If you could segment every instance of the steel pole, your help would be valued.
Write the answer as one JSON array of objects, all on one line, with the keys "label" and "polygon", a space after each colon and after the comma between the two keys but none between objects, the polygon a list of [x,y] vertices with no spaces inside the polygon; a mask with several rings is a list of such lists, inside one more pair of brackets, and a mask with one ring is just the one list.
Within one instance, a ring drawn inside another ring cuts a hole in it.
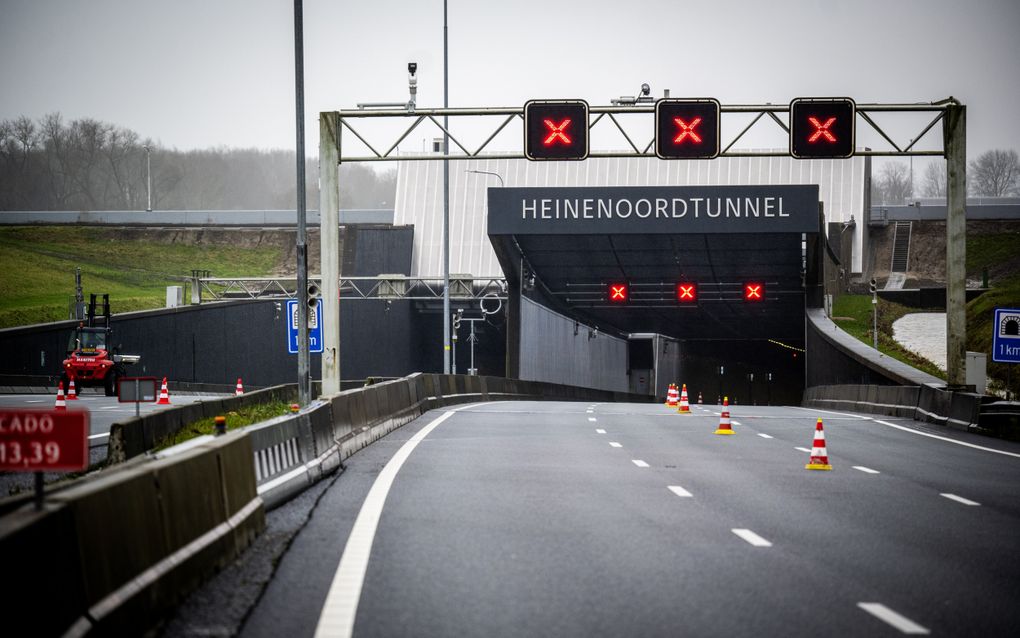
[{"label": "steel pole", "polygon": [[946,225],[947,335],[947,379],[949,388],[959,388],[965,385],[966,304],[965,271],[966,237],[966,106],[958,103],[947,104],[944,128],[944,145],[947,163],[947,220]]},{"label": "steel pole", "polygon": [[[443,274],[444,278],[443,311],[444,320],[443,333],[443,374],[451,374],[451,336],[450,274],[449,189],[449,160],[444,158],[443,163]],[[447,0],[443,1],[443,11],[444,81],[444,109],[448,107],[448,37],[447,14]],[[445,156],[449,154],[448,116],[444,115],[444,139],[443,150]]]},{"label": "steel pole", "polygon": [[304,157],[303,40],[303,13],[302,0],[294,0],[295,85],[296,107],[296,184],[297,206],[297,236],[296,243],[297,265],[298,353],[298,403],[303,406],[309,403],[311,396],[309,365],[308,313],[309,309],[307,302],[308,284],[306,232],[305,166]]},{"label": "steel pole", "polygon": [[150,147],[146,145],[144,148],[146,152],[147,168],[147,212],[152,212],[152,195],[151,172],[151,151]]}]

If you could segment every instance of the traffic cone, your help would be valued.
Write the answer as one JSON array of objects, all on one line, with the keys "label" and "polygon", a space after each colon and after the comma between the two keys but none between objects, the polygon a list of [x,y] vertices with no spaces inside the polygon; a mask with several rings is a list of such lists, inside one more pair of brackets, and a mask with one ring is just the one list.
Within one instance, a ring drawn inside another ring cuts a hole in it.
[{"label": "traffic cone", "polygon": [[158,405],[170,405],[171,403],[169,397],[167,382],[166,376],[164,377],[161,384],[160,394],[156,403]]},{"label": "traffic cone", "polygon": [[809,461],[805,468],[811,470],[832,470],[832,466],[830,465],[828,460],[822,420],[820,417],[817,422],[815,432],[812,449]]},{"label": "traffic cone", "polygon": [[236,384],[235,392],[235,396],[239,396],[244,394],[244,391],[241,378],[238,378]]},{"label": "traffic cone", "polygon": [[703,400],[702,394],[703,393],[699,392],[698,400],[698,404],[701,405],[703,405],[704,401]]},{"label": "traffic cone", "polygon": [[730,414],[728,408],[728,397],[723,397],[723,407],[721,413],[719,426],[715,432],[715,434],[726,435],[730,435],[734,434],[730,421]]},{"label": "traffic cone", "polygon": [[78,400],[76,392],[75,382],[72,377],[69,381],[69,386],[67,395],[65,400]]},{"label": "traffic cone", "polygon": [[66,409],[65,397],[63,387],[63,383],[59,381],[58,386],[58,390],[55,403],[54,409],[57,411],[65,411]]},{"label": "traffic cone", "polygon": [[674,409],[678,404],[678,394],[677,389],[675,384],[670,384],[667,397],[667,406]]},{"label": "traffic cone", "polygon": [[690,414],[690,410],[686,384],[683,384],[680,396],[680,400],[678,408],[678,412],[684,414]]}]

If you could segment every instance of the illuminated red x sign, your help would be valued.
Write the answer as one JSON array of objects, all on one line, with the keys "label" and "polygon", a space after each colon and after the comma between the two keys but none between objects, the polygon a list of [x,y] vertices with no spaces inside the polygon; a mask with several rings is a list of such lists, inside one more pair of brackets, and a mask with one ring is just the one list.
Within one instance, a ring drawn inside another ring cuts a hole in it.
[{"label": "illuminated red x sign", "polygon": [[688,303],[697,301],[697,285],[693,283],[679,283],[677,286],[677,300],[680,302],[686,302]]},{"label": "illuminated red x sign", "polygon": [[682,119],[678,117],[673,120],[679,128],[680,134],[674,139],[674,143],[682,143],[688,136],[693,143],[701,143],[702,139],[694,130],[701,122],[703,118],[696,117],[688,124]]},{"label": "illuminated red x sign", "polygon": [[763,283],[746,283],[744,286],[744,299],[747,301],[760,301],[764,299],[765,287]]},{"label": "illuminated red x sign", "polygon": [[808,118],[809,122],[815,127],[815,131],[808,139],[808,143],[814,143],[822,138],[831,143],[837,142],[837,138],[831,133],[829,129],[836,121],[836,117],[831,117],[826,120],[824,124],[820,122],[818,118],[812,116]]},{"label": "illuminated red x sign", "polygon": [[572,143],[571,139],[564,133],[571,122],[571,119],[567,118],[562,120],[558,125],[553,120],[545,119],[544,124],[550,131],[548,135],[543,141],[544,145],[549,146],[558,143],[568,145]]},{"label": "illuminated red x sign", "polygon": [[624,283],[615,283],[609,285],[609,301],[615,303],[622,303],[628,301],[629,294],[628,285]]}]

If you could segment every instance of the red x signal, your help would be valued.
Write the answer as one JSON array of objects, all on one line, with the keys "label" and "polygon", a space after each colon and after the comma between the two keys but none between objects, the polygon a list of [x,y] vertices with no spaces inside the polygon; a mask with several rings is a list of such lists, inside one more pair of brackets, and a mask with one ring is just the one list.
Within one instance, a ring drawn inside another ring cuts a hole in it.
[{"label": "red x signal", "polygon": [[615,283],[609,285],[609,301],[613,303],[623,303],[627,301],[629,297],[629,288],[627,284],[623,283]]},{"label": "red x signal", "polygon": [[745,283],[744,288],[744,297],[745,301],[761,301],[764,299],[765,289],[765,285],[762,283],[755,283]]},{"label": "red x signal", "polygon": [[567,118],[556,124],[553,120],[545,119],[544,124],[550,131],[548,136],[543,141],[544,146],[549,146],[558,143],[569,145],[573,142],[565,133],[566,128],[570,125],[571,119]]},{"label": "red x signal", "polygon": [[679,283],[676,290],[677,294],[677,301],[684,303],[692,303],[697,301],[697,285],[693,283]]},{"label": "red x signal", "polygon": [[829,130],[832,125],[836,122],[836,117],[829,117],[824,124],[820,123],[819,119],[813,116],[808,118],[809,122],[815,127],[815,131],[808,139],[808,143],[814,143],[822,137],[827,141],[831,143],[836,143],[837,139]]},{"label": "red x signal", "polygon": [[689,125],[682,119],[678,117],[673,120],[679,128],[680,132],[678,136],[674,139],[674,143],[682,143],[688,136],[692,142],[700,144],[703,140],[694,130],[702,121],[702,117],[695,117]]}]

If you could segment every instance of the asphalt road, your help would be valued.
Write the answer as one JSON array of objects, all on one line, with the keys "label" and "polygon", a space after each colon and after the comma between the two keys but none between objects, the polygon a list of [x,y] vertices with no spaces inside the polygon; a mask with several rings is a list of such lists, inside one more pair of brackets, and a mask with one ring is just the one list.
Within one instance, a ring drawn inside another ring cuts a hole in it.
[{"label": "asphalt road", "polygon": [[[681,416],[661,405],[549,403],[492,403],[430,413],[351,457],[343,475],[323,495],[306,526],[297,534],[241,632],[245,636],[310,636],[329,627],[346,636],[345,613],[356,614],[356,636],[548,636],[893,635],[928,632],[945,635],[1014,635],[1020,623],[1020,445],[905,421],[790,408],[732,406],[734,436],[714,435],[719,419],[715,406],[695,407],[693,416]],[[823,417],[832,472],[805,470],[818,416]]]}]

